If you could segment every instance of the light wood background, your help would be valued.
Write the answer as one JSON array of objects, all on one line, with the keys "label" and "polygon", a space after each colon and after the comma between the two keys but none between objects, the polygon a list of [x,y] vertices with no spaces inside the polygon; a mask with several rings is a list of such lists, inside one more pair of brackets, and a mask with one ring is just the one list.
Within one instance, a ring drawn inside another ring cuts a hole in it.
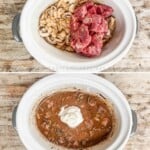
[{"label": "light wood background", "polygon": [[[103,74],[102,76],[115,84],[126,96],[130,104],[131,108],[137,112],[138,118],[138,127],[136,135],[130,138],[130,139],[124,150],[149,150],[150,148],[150,74],[138,74]],[[13,108],[18,104],[23,94],[34,82],[43,77],[47,75],[45,74],[0,74],[0,150],[25,150],[25,149],[18,137],[16,132],[11,125],[12,115]]]},{"label": "light wood background", "polygon": [[[28,53],[23,44],[15,42],[13,39],[11,31],[11,26],[13,17],[19,12],[21,12],[23,6],[26,1],[27,0],[0,0],[0,71],[7,72],[7,71],[16,72],[20,71],[20,72],[24,71],[25,72],[49,72],[50,70],[45,68],[41,65]],[[142,71],[140,72],[146,71],[144,72],[150,71],[150,17],[150,0],[130,0],[134,8],[139,21],[139,31],[137,36],[129,52],[122,60],[112,67],[105,71],[114,71],[118,72],[127,71]]]}]

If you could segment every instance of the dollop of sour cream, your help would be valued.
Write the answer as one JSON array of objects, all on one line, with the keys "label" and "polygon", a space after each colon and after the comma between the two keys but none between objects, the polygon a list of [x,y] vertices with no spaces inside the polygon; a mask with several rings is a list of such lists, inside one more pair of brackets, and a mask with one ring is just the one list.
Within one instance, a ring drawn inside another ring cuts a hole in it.
[{"label": "dollop of sour cream", "polygon": [[67,107],[66,106],[62,107],[60,112],[59,113],[60,118],[62,122],[66,124],[71,128],[75,128],[80,125],[83,121],[83,118],[80,108],[76,106],[71,106]]}]

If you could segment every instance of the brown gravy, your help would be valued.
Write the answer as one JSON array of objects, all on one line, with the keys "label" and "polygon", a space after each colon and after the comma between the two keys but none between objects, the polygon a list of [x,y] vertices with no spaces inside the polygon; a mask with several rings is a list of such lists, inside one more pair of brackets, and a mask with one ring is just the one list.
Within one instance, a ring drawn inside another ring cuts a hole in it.
[{"label": "brown gravy", "polygon": [[[113,127],[113,118],[112,111],[111,111],[103,98],[97,95],[94,95],[87,93],[79,91],[64,91],[62,92],[57,92],[43,99],[36,109],[36,118],[37,126],[40,131],[49,141],[62,146],[69,148],[83,148],[95,145],[104,140],[112,133]],[[70,106],[77,106],[81,111],[84,121],[75,128],[71,128],[66,124],[62,122],[58,114],[63,106],[69,107]]]}]

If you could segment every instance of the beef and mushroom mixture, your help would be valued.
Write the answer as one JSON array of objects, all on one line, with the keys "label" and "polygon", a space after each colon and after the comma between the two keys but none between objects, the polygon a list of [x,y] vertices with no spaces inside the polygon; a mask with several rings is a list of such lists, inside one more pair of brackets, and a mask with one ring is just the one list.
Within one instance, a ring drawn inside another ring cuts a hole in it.
[{"label": "beef and mushroom mixture", "polygon": [[113,129],[114,123],[113,112],[108,106],[108,104],[105,99],[97,95],[91,94],[78,90],[76,91],[65,91],[57,92],[43,99],[38,106],[36,110],[36,118],[37,126],[41,133],[51,142],[55,144],[63,146],[69,148],[84,148],[92,146],[101,142],[107,139],[111,134]]},{"label": "beef and mushroom mixture", "polygon": [[101,54],[103,46],[112,38],[115,28],[116,24],[116,20],[114,16],[112,16],[113,10],[113,8],[109,6],[102,4],[96,2],[96,0],[58,0],[57,2],[51,5],[45,10],[42,13],[40,17],[39,26],[39,30],[40,36],[44,38],[48,43],[53,45],[59,49],[74,52],[85,56],[92,57],[97,56]]}]

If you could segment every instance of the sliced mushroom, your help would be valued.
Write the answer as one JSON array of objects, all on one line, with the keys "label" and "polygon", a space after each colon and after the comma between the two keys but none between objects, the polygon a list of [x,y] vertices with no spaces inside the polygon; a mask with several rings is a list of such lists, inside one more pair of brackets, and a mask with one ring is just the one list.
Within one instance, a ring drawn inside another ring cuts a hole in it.
[{"label": "sliced mushroom", "polygon": [[52,40],[50,37],[46,37],[46,40],[51,44],[56,44],[56,41]]},{"label": "sliced mushroom", "polygon": [[39,33],[41,37],[48,37],[49,35],[49,33],[47,32],[42,32],[40,29]]}]

